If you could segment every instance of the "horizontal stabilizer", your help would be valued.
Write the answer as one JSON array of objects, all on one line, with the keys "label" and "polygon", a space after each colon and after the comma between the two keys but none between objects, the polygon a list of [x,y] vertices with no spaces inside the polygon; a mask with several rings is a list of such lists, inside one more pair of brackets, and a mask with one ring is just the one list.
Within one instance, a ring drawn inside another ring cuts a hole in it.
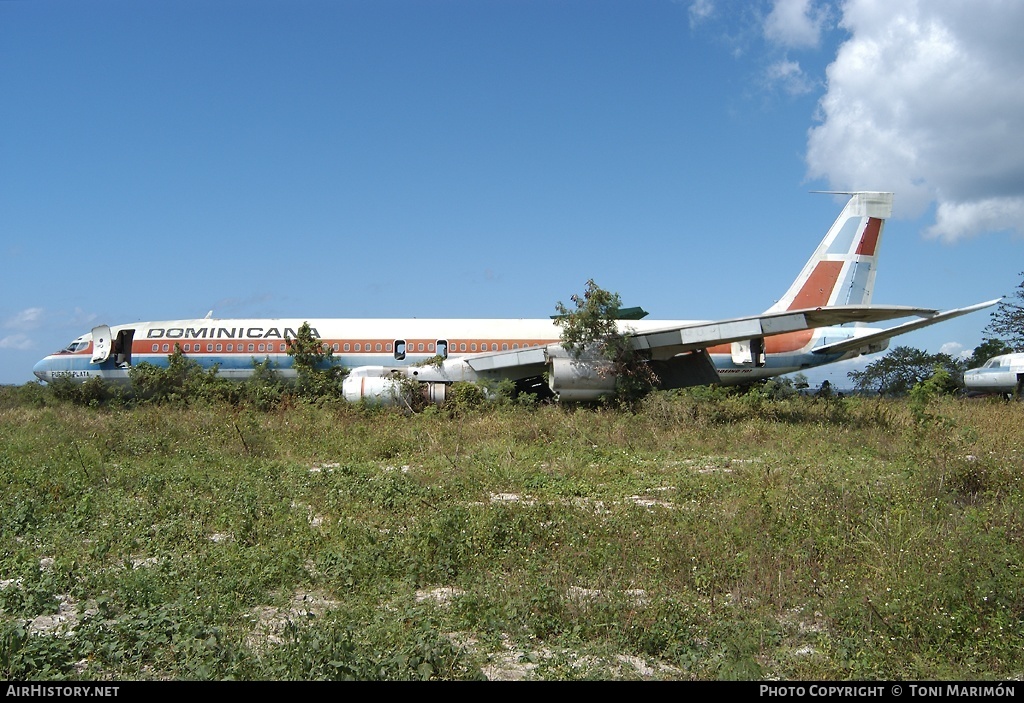
[{"label": "horizontal stabilizer", "polygon": [[811,351],[816,354],[832,354],[852,351],[885,341],[897,336],[994,305],[1002,299],[998,298],[993,300],[965,307],[938,313],[926,318],[909,322],[883,330],[815,348]]},{"label": "horizontal stabilizer", "polygon": [[[623,308],[616,309],[613,319],[624,320],[640,320],[647,316],[649,313],[639,306]],[[556,320],[566,317],[566,315],[551,315],[550,318]]]}]

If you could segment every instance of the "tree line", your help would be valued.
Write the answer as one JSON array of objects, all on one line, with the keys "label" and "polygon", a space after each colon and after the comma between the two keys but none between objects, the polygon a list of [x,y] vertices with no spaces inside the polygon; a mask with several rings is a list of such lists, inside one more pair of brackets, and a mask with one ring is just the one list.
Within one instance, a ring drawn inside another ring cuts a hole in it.
[{"label": "tree line", "polygon": [[983,342],[966,358],[956,358],[944,353],[930,354],[921,350],[905,346],[896,347],[860,371],[849,372],[848,376],[858,392],[870,392],[888,396],[901,396],[909,394],[916,385],[934,377],[940,372],[942,376],[941,391],[952,394],[963,389],[963,375],[966,370],[979,367],[995,356],[1013,352],[1024,352],[1024,272],[1020,272],[1023,280],[1017,286],[1014,293],[1000,301],[983,333]]}]

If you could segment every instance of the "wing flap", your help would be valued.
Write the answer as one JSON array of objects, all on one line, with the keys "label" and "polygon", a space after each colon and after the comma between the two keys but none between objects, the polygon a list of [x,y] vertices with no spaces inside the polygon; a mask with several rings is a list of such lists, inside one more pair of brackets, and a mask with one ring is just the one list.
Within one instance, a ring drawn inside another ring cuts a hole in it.
[{"label": "wing flap", "polygon": [[475,371],[480,372],[493,371],[515,367],[527,367],[533,365],[543,366],[547,361],[546,349],[539,347],[525,349],[497,352],[492,352],[460,357],[469,366]]},{"label": "wing flap", "polygon": [[[836,353],[864,347],[876,341],[924,327],[995,304],[996,300],[940,313],[933,309],[906,306],[862,305],[835,306],[775,312],[734,319],[700,322],[633,333],[631,339],[634,349],[648,352],[652,360],[663,361],[684,353],[707,349],[717,345],[810,329],[859,322],[869,323],[914,316],[922,318],[875,333],[815,349],[816,354]],[[549,346],[497,352],[487,352],[457,357],[456,361],[485,376],[520,377],[542,373],[551,357],[565,354],[559,344]],[[425,377],[431,374],[425,369],[419,373]]]}]

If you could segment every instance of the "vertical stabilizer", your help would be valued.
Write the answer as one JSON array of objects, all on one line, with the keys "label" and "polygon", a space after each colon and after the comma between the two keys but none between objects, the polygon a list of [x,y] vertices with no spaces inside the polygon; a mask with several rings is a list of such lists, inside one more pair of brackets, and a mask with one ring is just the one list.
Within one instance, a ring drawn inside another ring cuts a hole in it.
[{"label": "vertical stabilizer", "polygon": [[891,215],[893,194],[885,192],[854,192],[844,208],[784,296],[766,311],[771,312],[836,305],[858,305],[871,303],[877,267],[879,246],[884,222]]}]

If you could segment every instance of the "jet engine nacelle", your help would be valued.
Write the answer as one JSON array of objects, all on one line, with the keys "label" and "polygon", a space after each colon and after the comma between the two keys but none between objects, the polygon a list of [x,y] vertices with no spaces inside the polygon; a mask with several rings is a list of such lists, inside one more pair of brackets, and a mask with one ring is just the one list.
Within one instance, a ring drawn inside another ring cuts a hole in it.
[{"label": "jet engine nacelle", "polygon": [[[391,406],[408,406],[408,400],[403,397],[403,387],[402,378],[385,367],[364,367],[354,370],[343,380],[342,389],[345,400],[351,402],[365,401],[369,403]],[[414,387],[418,388],[428,403],[439,406],[444,403],[448,384],[440,382],[416,382]]]},{"label": "jet engine nacelle", "polygon": [[599,360],[578,360],[562,357],[550,358],[549,375],[549,387],[560,400],[580,402],[595,401],[604,396],[614,393],[616,380],[611,362]]}]

